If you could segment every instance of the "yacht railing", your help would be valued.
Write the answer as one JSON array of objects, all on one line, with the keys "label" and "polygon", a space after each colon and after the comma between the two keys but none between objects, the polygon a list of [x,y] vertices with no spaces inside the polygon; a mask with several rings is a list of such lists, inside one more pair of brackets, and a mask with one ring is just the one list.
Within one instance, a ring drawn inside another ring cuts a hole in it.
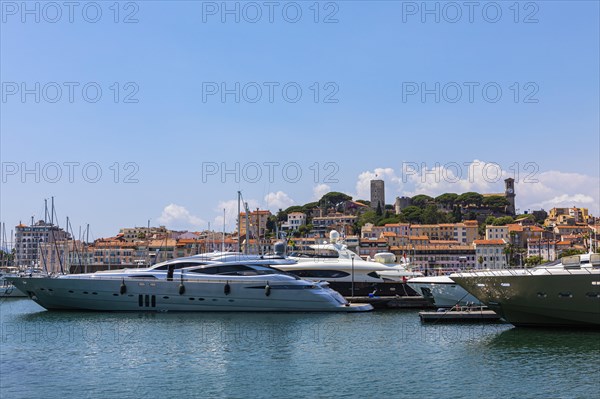
[{"label": "yacht railing", "polygon": [[600,268],[596,268],[589,266],[584,267],[574,268],[540,268],[518,269],[485,269],[466,272],[459,272],[455,273],[458,277],[463,277],[475,274],[480,277],[484,277],[488,276],[493,277],[500,277],[509,275],[512,276],[518,276],[529,275],[533,276],[548,275],[574,275],[589,274],[591,275],[596,274],[600,274]]},{"label": "yacht railing", "polygon": [[[85,280],[88,281],[120,281],[124,280],[125,283],[145,283],[149,284],[159,282],[172,282],[195,283],[236,283],[263,284],[267,283],[270,285],[279,285],[277,284],[289,285],[290,280],[274,280],[262,279],[242,280],[238,278],[245,276],[231,276],[232,278],[207,279],[199,278],[183,278],[175,277],[171,280],[167,280],[166,278],[142,278],[115,276],[106,276],[102,277],[96,277]],[[315,285],[319,283],[306,280],[302,280],[314,284]],[[276,276],[276,274],[266,275],[264,276]],[[25,279],[34,278],[36,277],[24,277]]]}]

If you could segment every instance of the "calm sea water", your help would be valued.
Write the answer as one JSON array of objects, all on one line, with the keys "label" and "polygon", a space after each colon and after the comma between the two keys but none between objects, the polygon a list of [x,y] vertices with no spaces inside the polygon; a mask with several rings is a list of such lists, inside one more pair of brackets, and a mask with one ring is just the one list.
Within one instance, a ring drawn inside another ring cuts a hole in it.
[{"label": "calm sea water", "polygon": [[361,314],[174,314],[64,313],[48,312],[26,299],[5,299],[0,302],[1,335],[0,398],[61,398],[66,396],[92,398],[149,398],[226,397],[230,398],[337,397],[370,398],[595,398],[600,393],[600,332],[575,331],[519,330],[505,324],[485,325],[421,325],[416,311],[384,311]]}]

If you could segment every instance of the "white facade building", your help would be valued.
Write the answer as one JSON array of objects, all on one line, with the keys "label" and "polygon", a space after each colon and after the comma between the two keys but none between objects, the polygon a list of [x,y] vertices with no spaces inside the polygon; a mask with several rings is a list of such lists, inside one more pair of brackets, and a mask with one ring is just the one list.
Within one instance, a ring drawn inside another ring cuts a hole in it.
[{"label": "white facade building", "polygon": [[509,233],[508,226],[493,226],[489,225],[491,226],[486,226],[485,231],[485,239],[488,240],[498,240],[498,239],[502,240],[509,241]]},{"label": "white facade building", "polygon": [[292,212],[288,214],[286,223],[283,223],[281,227],[283,231],[284,230],[297,230],[301,226],[306,225],[307,217],[306,213],[298,212]]},{"label": "white facade building", "polygon": [[476,261],[477,266],[486,269],[500,269],[507,268],[507,258],[504,250],[506,246],[506,241],[499,239],[494,239],[490,240],[474,240]]}]

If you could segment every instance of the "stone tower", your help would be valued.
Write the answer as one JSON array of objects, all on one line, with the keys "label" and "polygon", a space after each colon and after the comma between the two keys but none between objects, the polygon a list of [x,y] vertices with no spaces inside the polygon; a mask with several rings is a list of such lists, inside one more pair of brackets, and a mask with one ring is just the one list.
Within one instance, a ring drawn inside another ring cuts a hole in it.
[{"label": "stone tower", "polygon": [[383,180],[371,180],[371,206],[373,209],[377,209],[379,203],[383,212],[385,209],[385,189]]},{"label": "stone tower", "polygon": [[511,215],[516,215],[515,196],[516,196],[515,191],[515,184],[514,186],[515,180],[512,178],[508,178],[506,179],[505,180],[505,196],[509,203],[507,207],[507,212]]}]

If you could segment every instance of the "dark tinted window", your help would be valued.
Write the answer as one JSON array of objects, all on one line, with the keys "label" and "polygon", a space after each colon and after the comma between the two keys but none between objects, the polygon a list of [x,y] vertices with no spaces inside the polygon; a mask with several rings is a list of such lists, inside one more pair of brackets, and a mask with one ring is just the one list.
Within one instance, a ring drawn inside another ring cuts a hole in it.
[{"label": "dark tinted window", "polygon": [[201,274],[222,275],[240,275],[255,274],[253,269],[247,266],[243,265],[227,265],[223,266],[214,266],[201,268],[190,270],[190,272]]},{"label": "dark tinted window", "polygon": [[307,278],[340,278],[345,277],[351,274],[341,271],[337,270],[294,270],[290,272],[300,277]]},{"label": "dark tinted window", "polygon": [[[182,268],[188,267],[199,266],[203,265],[203,263],[199,262],[179,262],[171,264],[174,265],[174,270],[178,270]],[[160,266],[153,268],[153,270],[160,270],[165,271],[169,268],[169,264],[165,264]]]}]

